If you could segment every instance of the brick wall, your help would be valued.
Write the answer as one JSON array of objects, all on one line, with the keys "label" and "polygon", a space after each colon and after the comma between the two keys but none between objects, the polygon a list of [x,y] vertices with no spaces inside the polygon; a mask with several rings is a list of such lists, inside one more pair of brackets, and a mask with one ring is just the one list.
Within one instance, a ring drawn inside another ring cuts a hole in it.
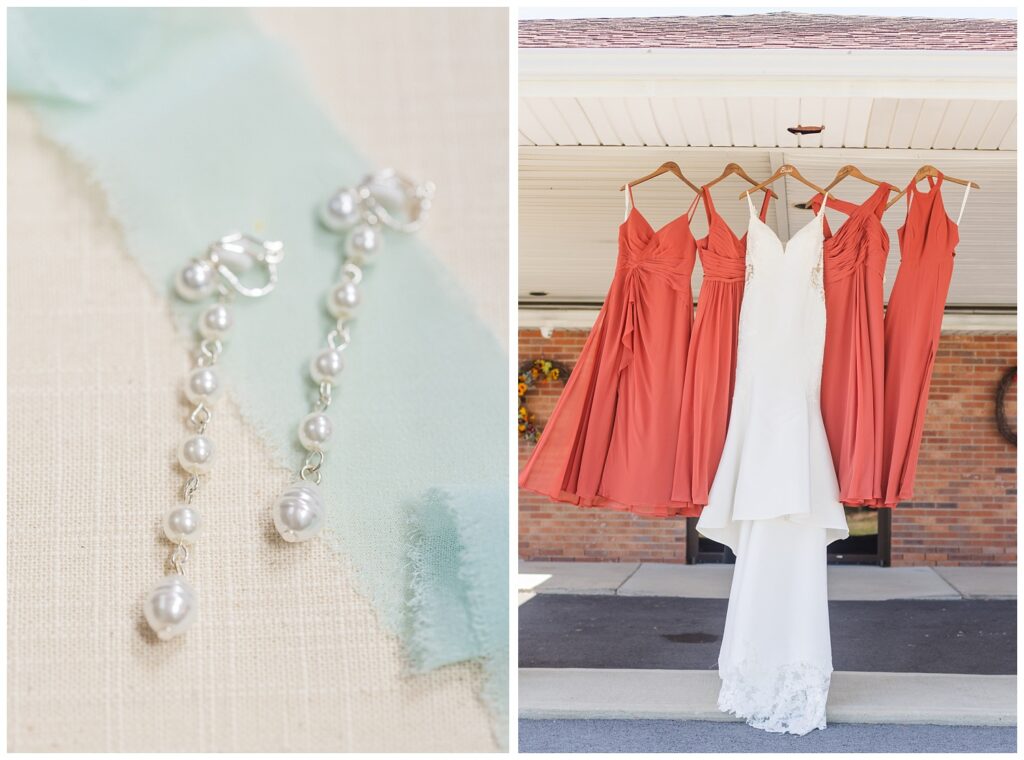
[{"label": "brick wall", "polygon": [[[1000,437],[993,418],[995,389],[1005,369],[1017,363],[1015,334],[946,334],[941,340],[933,377],[913,503],[907,503],[892,511],[892,565],[1012,564],[1016,562],[1016,449]],[[551,501],[521,489],[519,497],[519,550],[523,559],[560,560],[685,562],[685,521],[645,519],[612,510],[584,509]],[[574,364],[587,336],[586,330],[560,330],[547,340],[536,330],[521,330],[519,336],[520,361],[542,357]],[[543,427],[563,387],[563,383],[543,383],[528,396],[528,406]],[[519,442],[520,466],[528,459],[533,444]],[[1017,418],[1015,389],[1006,407],[1011,419]]]}]

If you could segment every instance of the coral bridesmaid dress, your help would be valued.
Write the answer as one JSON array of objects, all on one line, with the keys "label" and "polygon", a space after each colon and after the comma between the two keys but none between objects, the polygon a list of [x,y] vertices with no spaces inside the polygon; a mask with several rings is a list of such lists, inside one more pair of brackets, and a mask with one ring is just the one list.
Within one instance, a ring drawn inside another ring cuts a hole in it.
[{"label": "coral bridesmaid dress", "polygon": [[[724,446],[735,381],[738,323],[746,276],[746,232],[741,239],[735,235],[715,208],[709,190],[701,188],[708,221],[708,234],[696,243],[703,270],[703,277],[687,358],[678,429],[672,496],[682,514],[697,516],[708,502],[708,496]],[[759,219],[764,223],[771,196],[765,191]]]},{"label": "coral bridesmaid dress", "polygon": [[[840,500],[851,507],[877,504],[882,494],[882,446],[884,387],[884,328],[883,291],[884,271],[889,249],[889,237],[881,221],[892,186],[884,183],[864,203],[857,205],[830,197],[827,205],[849,215],[847,220],[833,235],[825,219],[825,242],[823,272],[826,313],[826,329],[821,392],[821,410],[840,489]],[[821,198],[820,194],[811,201],[816,214],[821,208]]]},{"label": "coral bridesmaid dress", "polygon": [[881,506],[892,507],[913,497],[913,489],[931,377],[941,330],[942,317],[951,280],[955,250],[959,240],[959,220],[963,213],[969,188],[965,192],[958,220],[954,223],[946,213],[941,194],[942,177],[939,173],[938,180],[928,176],[929,191],[921,192],[913,182],[907,189],[907,215],[905,224],[898,230],[901,260],[885,315],[885,374],[883,452],[883,495]]},{"label": "coral bridesmaid dress", "polygon": [[619,230],[618,264],[606,300],[558,403],[520,477],[520,486],[558,500],[583,506],[622,509],[649,516],[667,517],[681,513],[671,500],[672,475],[683,380],[693,313],[691,278],[696,256],[696,243],[689,225],[700,195],[685,213],[656,231],[632,203],[631,189],[627,198],[627,215]]}]

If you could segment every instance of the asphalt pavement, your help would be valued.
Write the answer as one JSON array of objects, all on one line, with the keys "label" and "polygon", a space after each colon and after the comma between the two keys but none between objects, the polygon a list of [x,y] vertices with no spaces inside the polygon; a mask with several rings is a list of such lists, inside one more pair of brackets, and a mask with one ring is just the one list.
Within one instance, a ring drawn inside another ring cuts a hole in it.
[{"label": "asphalt pavement", "polygon": [[[725,599],[710,599],[540,594],[519,607],[519,666],[529,668],[617,668],[699,670],[716,668],[727,603]],[[1016,600],[944,600],[834,601],[829,603],[834,669],[840,671],[989,674],[1016,674]]]},{"label": "asphalt pavement", "polygon": [[831,724],[824,730],[816,730],[802,737],[767,733],[744,724],[703,721],[632,720],[520,720],[519,725],[519,750],[524,753],[546,752],[557,753],[602,752],[656,753],[660,752],[813,753],[817,752],[984,753],[1016,753],[1016,727],[849,724]]}]

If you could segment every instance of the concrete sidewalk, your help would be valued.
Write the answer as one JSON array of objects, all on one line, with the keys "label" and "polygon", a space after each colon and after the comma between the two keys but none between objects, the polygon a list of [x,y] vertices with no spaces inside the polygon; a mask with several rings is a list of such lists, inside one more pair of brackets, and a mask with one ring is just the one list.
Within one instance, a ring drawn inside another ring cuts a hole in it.
[{"label": "concrete sidewalk", "polygon": [[[653,719],[731,721],[738,720],[717,710],[717,697],[720,684],[717,671],[643,670],[552,668],[527,668],[519,670],[519,718],[524,719]],[[842,723],[1011,726],[1016,724],[1016,676],[903,673],[839,672],[833,674],[827,709],[827,720]]]},{"label": "concrete sidewalk", "polygon": [[[728,599],[733,565],[693,565],[650,563],[530,562],[522,561],[519,570],[520,604],[538,593],[637,596],[661,596]],[[878,601],[898,599],[1016,599],[1016,567],[909,567],[891,568],[846,565],[828,567],[829,598],[838,601]]]}]

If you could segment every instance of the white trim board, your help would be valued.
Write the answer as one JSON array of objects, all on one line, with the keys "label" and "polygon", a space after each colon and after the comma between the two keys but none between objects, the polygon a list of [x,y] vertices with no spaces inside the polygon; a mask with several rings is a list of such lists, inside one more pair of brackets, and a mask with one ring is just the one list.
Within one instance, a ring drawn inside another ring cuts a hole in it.
[{"label": "white trim board", "polygon": [[567,97],[796,96],[899,98],[960,98],[1000,100],[1016,100],[1016,51],[991,51],[776,49],[526,49],[519,50],[519,97]]}]

